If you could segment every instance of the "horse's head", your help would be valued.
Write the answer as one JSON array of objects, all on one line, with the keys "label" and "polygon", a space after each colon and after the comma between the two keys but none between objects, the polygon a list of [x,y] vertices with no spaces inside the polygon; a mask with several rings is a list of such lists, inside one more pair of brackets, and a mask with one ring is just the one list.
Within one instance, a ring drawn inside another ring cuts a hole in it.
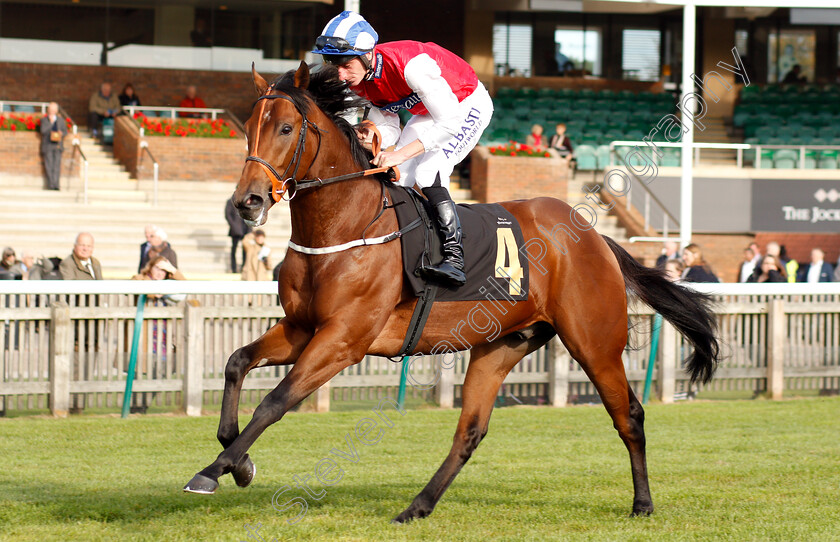
[{"label": "horse's head", "polygon": [[286,190],[292,190],[297,175],[304,175],[314,159],[314,145],[304,145],[308,135],[318,137],[306,119],[309,103],[307,97],[299,90],[306,90],[309,84],[310,74],[307,64],[303,62],[294,74],[293,83],[285,91],[276,84],[269,85],[252,67],[253,80],[259,97],[250,117],[245,124],[249,155],[232,199],[241,216],[251,227],[266,223],[268,210],[281,198]]}]

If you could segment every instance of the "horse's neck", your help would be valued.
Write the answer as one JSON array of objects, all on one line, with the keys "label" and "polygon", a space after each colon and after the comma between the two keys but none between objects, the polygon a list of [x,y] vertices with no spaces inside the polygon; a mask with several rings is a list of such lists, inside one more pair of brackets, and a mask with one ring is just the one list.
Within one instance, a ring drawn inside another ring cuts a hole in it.
[{"label": "horse's neck", "polygon": [[[378,182],[369,177],[361,177],[303,191],[294,197],[290,204],[293,241],[304,246],[321,247],[344,243],[361,237],[364,229],[377,215],[381,207],[382,201],[381,197],[382,189]],[[326,179],[363,170],[351,160],[349,149],[344,149],[334,154],[335,160],[327,156],[311,169],[307,177]]]}]

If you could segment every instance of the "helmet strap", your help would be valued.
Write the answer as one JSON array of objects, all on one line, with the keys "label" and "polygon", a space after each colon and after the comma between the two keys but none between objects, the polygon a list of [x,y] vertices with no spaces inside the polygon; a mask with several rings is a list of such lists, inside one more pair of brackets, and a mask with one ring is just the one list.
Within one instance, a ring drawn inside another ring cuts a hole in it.
[{"label": "helmet strap", "polygon": [[373,55],[373,49],[370,53],[366,53],[358,57],[366,69],[366,73],[364,77],[365,80],[371,80],[373,77],[373,64],[371,60],[367,55],[370,54],[372,59]]}]

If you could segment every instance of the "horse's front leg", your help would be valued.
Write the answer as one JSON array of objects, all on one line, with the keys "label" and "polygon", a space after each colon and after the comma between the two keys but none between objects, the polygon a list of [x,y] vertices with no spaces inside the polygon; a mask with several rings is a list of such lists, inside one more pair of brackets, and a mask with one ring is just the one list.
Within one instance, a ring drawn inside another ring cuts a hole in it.
[{"label": "horse's front leg", "polygon": [[[346,324],[325,326],[315,334],[297,358],[294,366],[277,387],[265,397],[255,411],[251,420],[241,433],[232,440],[212,464],[201,471],[184,487],[184,491],[207,494],[213,493],[218,487],[218,478],[225,473],[236,471],[240,477],[249,477],[245,469],[252,466],[246,452],[266,428],[282,418],[285,413],[345,368],[362,360],[373,337],[357,337]],[[257,365],[262,358],[256,358]]]},{"label": "horse's front leg", "polygon": [[[246,374],[255,368],[265,366],[291,364],[299,357],[312,335],[292,325],[287,319],[283,319],[252,343],[237,350],[230,356],[225,369],[225,385],[217,437],[224,449],[229,447],[239,434],[238,411],[241,390]],[[238,486],[245,487],[250,483],[255,473],[255,466],[246,454],[241,463],[236,466],[232,472]]]}]

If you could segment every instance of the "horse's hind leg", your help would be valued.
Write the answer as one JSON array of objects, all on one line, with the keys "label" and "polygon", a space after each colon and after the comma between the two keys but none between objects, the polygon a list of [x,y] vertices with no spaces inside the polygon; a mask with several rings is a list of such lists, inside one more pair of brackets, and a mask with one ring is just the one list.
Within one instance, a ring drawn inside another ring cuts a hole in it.
[{"label": "horse's hind leg", "polygon": [[463,401],[462,410],[451,449],[446,459],[427,485],[414,499],[410,506],[392,521],[401,523],[430,515],[436,504],[467,461],[487,432],[489,420],[499,387],[508,373],[524,356],[545,344],[555,333],[549,324],[539,323],[521,331],[473,348],[462,391]]},{"label": "horse's hind leg", "polygon": [[[296,329],[285,320],[282,320],[257,340],[235,351],[230,357],[225,368],[225,385],[217,438],[226,450],[239,435],[238,410],[241,389],[247,373],[254,368],[264,366],[289,364],[294,362],[303,350],[311,336]],[[247,454],[231,472],[237,484],[242,487],[247,486],[253,478],[255,471],[254,465]]]},{"label": "horse's hind leg", "polygon": [[649,515],[653,510],[646,465],[644,422],[644,412],[627,381],[621,356],[627,341],[626,310],[620,312],[612,307],[601,305],[591,309],[601,311],[601,315],[589,315],[588,321],[599,321],[603,325],[596,327],[579,323],[571,316],[556,324],[562,330],[561,339],[592,381],[600,395],[601,399],[630,455],[634,492],[632,515]]}]

